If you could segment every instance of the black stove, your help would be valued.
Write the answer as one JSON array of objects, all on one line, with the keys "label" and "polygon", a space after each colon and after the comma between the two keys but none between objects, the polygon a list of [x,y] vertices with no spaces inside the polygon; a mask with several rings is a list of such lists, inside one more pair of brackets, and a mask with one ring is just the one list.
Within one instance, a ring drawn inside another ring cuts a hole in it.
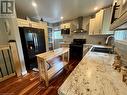
[{"label": "black stove", "polygon": [[86,44],[86,39],[73,39],[73,41],[70,45],[70,58],[73,59],[82,59],[83,55],[83,45]]}]

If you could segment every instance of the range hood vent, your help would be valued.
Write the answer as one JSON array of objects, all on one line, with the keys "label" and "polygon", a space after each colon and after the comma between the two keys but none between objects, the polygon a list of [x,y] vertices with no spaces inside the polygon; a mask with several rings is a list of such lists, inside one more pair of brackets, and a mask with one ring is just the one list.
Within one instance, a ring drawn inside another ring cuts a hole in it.
[{"label": "range hood vent", "polygon": [[75,31],[73,32],[76,33],[83,33],[87,31],[83,29],[83,16],[79,17],[77,19],[77,27]]}]

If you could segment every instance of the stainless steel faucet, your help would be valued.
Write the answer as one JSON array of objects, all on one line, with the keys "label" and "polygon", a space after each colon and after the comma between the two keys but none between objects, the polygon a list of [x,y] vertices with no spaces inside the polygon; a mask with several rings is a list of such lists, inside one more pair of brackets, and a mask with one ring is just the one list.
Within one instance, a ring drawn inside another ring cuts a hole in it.
[{"label": "stainless steel faucet", "polygon": [[[111,39],[109,38],[114,38],[114,35],[111,35],[107,37],[105,44],[108,45],[108,44]],[[114,50],[115,46],[113,41],[112,48],[112,53],[114,53]]]},{"label": "stainless steel faucet", "polygon": [[109,35],[111,36],[108,36],[105,43],[107,44],[105,45],[108,45],[110,38],[114,38],[114,35]]}]

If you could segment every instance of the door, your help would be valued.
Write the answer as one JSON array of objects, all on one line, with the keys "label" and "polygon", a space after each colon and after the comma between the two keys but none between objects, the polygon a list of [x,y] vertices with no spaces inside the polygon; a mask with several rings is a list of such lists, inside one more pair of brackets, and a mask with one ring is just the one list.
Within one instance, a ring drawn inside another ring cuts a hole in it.
[{"label": "door", "polygon": [[46,47],[45,38],[44,29],[38,29],[40,30],[36,31],[37,37],[37,41],[38,45],[37,43],[38,47],[38,52],[35,54],[42,53],[46,52]]},{"label": "door", "polygon": [[61,35],[61,31],[59,30],[55,30],[53,31],[54,43],[54,49],[60,48],[60,42],[63,42],[63,36]]}]

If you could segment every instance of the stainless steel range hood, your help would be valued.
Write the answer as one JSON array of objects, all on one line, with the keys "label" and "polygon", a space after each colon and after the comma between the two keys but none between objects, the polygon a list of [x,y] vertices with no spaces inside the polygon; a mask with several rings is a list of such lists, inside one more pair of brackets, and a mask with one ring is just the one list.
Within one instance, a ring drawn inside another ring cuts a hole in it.
[{"label": "stainless steel range hood", "polygon": [[77,19],[77,27],[75,31],[74,29],[74,33],[83,33],[87,31],[83,29],[83,16],[79,17]]}]

